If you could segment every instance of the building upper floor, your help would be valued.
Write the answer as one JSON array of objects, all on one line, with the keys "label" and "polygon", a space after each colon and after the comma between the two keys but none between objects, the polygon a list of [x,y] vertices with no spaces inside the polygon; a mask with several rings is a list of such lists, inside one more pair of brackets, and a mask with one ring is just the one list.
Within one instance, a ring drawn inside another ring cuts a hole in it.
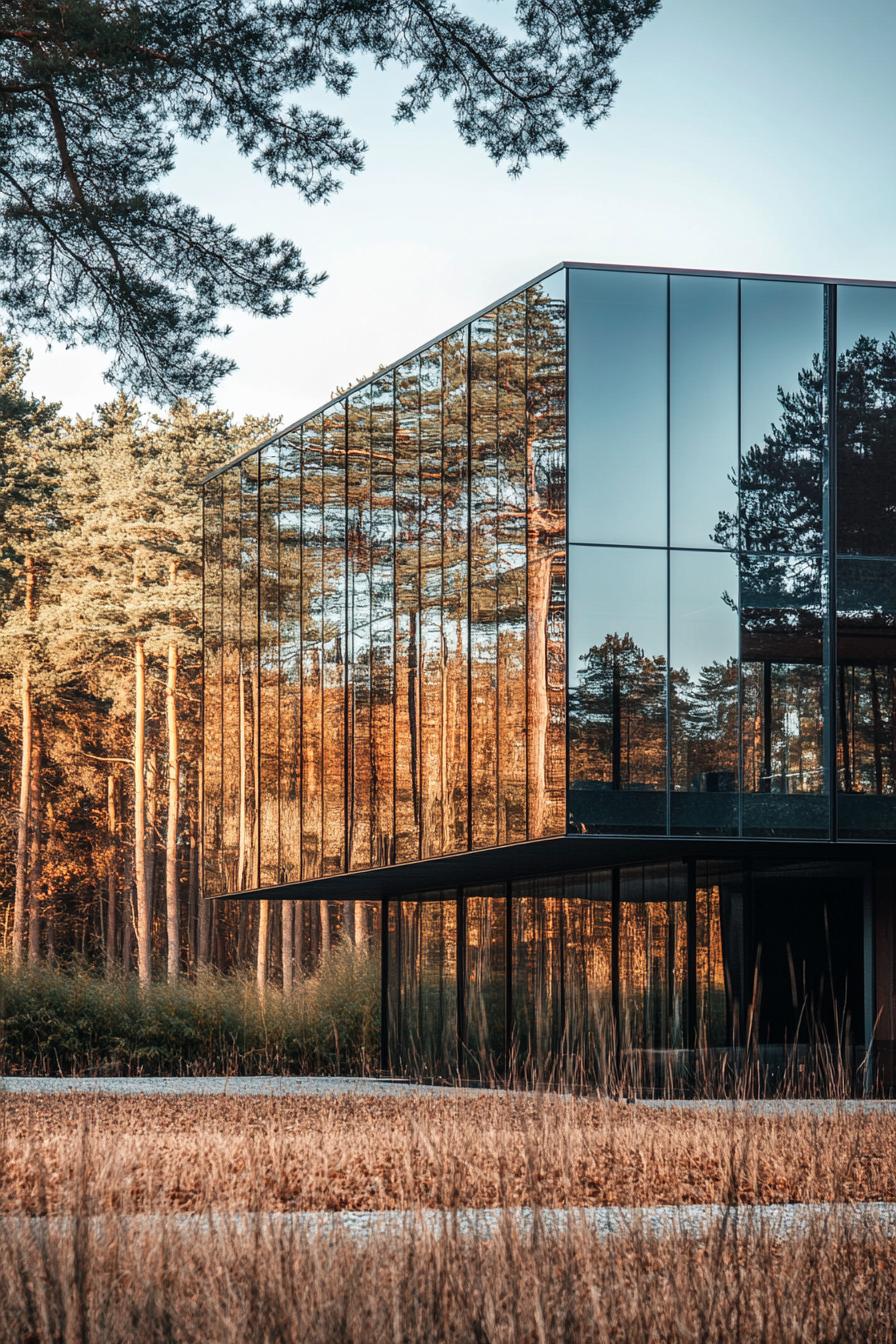
[{"label": "building upper floor", "polygon": [[564,834],[891,840],[896,828],[896,287],[878,284],[568,265],[555,269],[321,408],[204,483],[205,859],[209,892],[247,890]]}]

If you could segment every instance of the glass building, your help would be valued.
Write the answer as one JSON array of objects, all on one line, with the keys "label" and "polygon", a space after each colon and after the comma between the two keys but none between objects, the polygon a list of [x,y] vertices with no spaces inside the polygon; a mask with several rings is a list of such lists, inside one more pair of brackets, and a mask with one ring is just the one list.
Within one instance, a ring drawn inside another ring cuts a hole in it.
[{"label": "glass building", "polygon": [[384,1067],[435,1074],[572,1058],[597,1075],[622,1048],[651,1055],[754,1041],[779,1047],[822,1031],[853,1061],[874,1041],[877,1059],[889,1057],[896,1023],[896,286],[872,283],[632,269],[568,263],[555,268],[218,471],[204,483],[204,875],[206,895],[273,898],[330,913],[375,901],[381,945]]}]

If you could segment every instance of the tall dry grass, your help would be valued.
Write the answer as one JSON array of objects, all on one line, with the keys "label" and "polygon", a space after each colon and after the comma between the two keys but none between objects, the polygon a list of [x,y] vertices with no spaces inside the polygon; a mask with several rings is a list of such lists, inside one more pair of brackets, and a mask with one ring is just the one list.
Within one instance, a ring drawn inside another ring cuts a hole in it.
[{"label": "tall dry grass", "polygon": [[[490,1238],[476,1239],[463,1232],[450,1213],[459,1206],[570,1207],[585,1205],[896,1199],[896,1118],[886,1111],[762,1112],[745,1107],[664,1110],[546,1095],[422,1096],[409,1092],[394,1098],[222,1099],[1,1098],[0,1341],[207,1344],[211,1341],[425,1341],[806,1340],[892,1340],[896,1325],[896,1244],[879,1225],[832,1212],[785,1239],[726,1216],[704,1235],[655,1234],[647,1223],[606,1238],[574,1216],[560,1232],[534,1222],[527,1230],[508,1216]],[[360,1235],[277,1220],[274,1209],[408,1209],[410,1220],[396,1230]],[[254,1210],[254,1219],[179,1222],[177,1210],[208,1214]],[[422,1209],[444,1210],[441,1224],[414,1217]]]},{"label": "tall dry grass", "polygon": [[16,973],[0,966],[0,1073],[57,1074],[108,1074],[365,1073],[379,1064],[379,960],[376,954],[340,942],[313,975],[301,979],[294,993],[285,995],[274,985],[260,1002],[253,977],[207,973],[174,985],[154,984],[142,992],[132,977],[105,979],[85,968],[30,967]]}]

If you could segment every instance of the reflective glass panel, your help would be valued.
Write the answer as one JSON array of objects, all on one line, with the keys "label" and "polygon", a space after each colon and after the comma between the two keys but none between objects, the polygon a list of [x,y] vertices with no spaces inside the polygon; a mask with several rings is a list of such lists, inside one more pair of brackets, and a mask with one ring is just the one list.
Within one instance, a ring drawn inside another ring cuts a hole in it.
[{"label": "reflective glass panel", "polygon": [[390,903],[389,962],[392,993],[390,1012],[390,1056],[393,1065],[418,1076],[444,1076],[455,1071],[457,1066],[457,905],[454,899],[424,899]]},{"label": "reflective glass panel", "polygon": [[672,793],[671,816],[673,831],[706,834],[738,831],[738,577],[735,557],[725,553],[674,551],[670,557],[670,717]]},{"label": "reflective glass panel", "polygon": [[279,881],[285,883],[299,881],[301,876],[301,851],[300,832],[302,775],[301,768],[302,661],[301,630],[302,568],[301,431],[295,431],[281,437],[279,480],[280,499],[279,520],[279,697],[279,830],[280,836]]},{"label": "reflective glass panel", "polygon": [[560,271],[527,291],[527,401],[526,405],[527,461],[527,723],[528,835],[533,838],[564,833],[566,815],[566,668],[565,645],[566,605],[566,305],[565,272]]},{"label": "reflective glass panel", "polygon": [[486,1079],[503,1066],[506,1054],[506,902],[503,885],[465,889],[466,953],[465,1015],[466,1068]]},{"label": "reflective glass panel", "polygon": [[578,831],[642,832],[666,830],[666,746],[667,560],[665,551],[575,546],[570,548],[569,654],[571,678],[569,701],[570,769],[570,827]]},{"label": "reflective glass panel", "polygon": [[443,702],[443,602],[442,355],[440,345],[431,348],[420,357],[420,405],[419,548],[420,570],[419,665],[420,723],[420,854],[425,858],[446,852],[449,847],[444,833],[443,800],[447,788],[446,767],[446,740],[442,730]]},{"label": "reflective glass panel", "polygon": [[[820,553],[822,549],[822,493],[826,439],[824,427],[824,286],[805,283],[745,280],[741,282],[741,395],[740,546],[754,552]],[[732,520],[716,532],[719,543],[733,548],[737,545]]]},{"label": "reflective glass panel", "polygon": [[538,1073],[552,1065],[560,1048],[562,1039],[562,878],[548,878],[514,883],[512,896],[513,1036],[514,1067],[523,1075]]},{"label": "reflective glass panel", "polygon": [[240,531],[241,475],[239,465],[222,472],[222,514],[223,600],[222,619],[223,641],[222,774],[223,796],[223,847],[224,891],[237,892],[241,886],[240,838],[241,826],[241,756],[245,748],[245,737],[241,727],[245,705],[241,695],[240,658],[240,608],[241,572]]},{"label": "reflective glass panel", "polygon": [[239,768],[239,802],[237,871],[239,890],[255,889],[259,884],[259,730],[260,726],[259,677],[259,607],[258,596],[259,574],[259,455],[255,453],[244,459],[241,465],[240,548],[240,658],[238,696]]},{"label": "reflective glass panel", "polygon": [[619,946],[619,989],[621,1041],[626,1048],[636,1051],[684,1047],[687,1037],[687,930],[684,865],[660,865],[620,869]]},{"label": "reflective glass panel", "polygon": [[324,414],[322,428],[323,437],[322,560],[323,565],[322,734],[322,870],[323,874],[343,872],[346,866],[345,841],[346,826],[345,793],[346,738],[345,731],[346,693],[345,670],[346,629],[346,427],[344,403],[337,403]]},{"label": "reflective glass panel", "polygon": [[824,633],[821,561],[813,557],[771,556],[741,556],[741,654],[743,758],[743,826],[746,834],[825,835],[829,828],[825,765],[825,700]]},{"label": "reflective glass panel", "polygon": [[667,540],[667,276],[655,274],[573,269],[569,270],[569,535],[571,541],[663,546]]},{"label": "reflective glass panel", "polygon": [[526,659],[527,655],[526,486],[526,300],[524,294],[499,307],[497,321],[498,448],[497,505],[497,679],[496,716],[497,765],[497,840],[499,845],[527,839]]},{"label": "reflective glass panel", "polygon": [[471,842],[474,847],[488,847],[497,844],[497,588],[498,566],[497,522],[498,460],[496,339],[497,335],[497,314],[491,313],[472,322],[470,332],[470,660]]},{"label": "reflective glass panel", "polygon": [[319,416],[302,426],[302,717],[302,880],[322,876],[323,793],[324,637],[324,539],[323,522],[324,504],[322,424]]},{"label": "reflective glass panel", "polygon": [[394,619],[395,583],[394,570],[395,536],[394,487],[394,408],[393,375],[388,373],[377,379],[372,386],[371,413],[372,490],[371,511],[372,618],[371,623],[371,730],[374,806],[373,829],[373,863],[379,865],[394,862]]},{"label": "reflective glass panel", "polygon": [[349,740],[348,856],[351,869],[367,868],[372,863],[372,830],[373,784],[371,742],[371,611],[372,585],[371,538],[371,390],[369,385],[348,397],[346,556],[348,571],[348,599],[347,630],[349,645],[347,660],[347,679]]},{"label": "reflective glass panel", "polygon": [[838,550],[842,553],[888,556],[896,555],[896,288],[843,285],[837,291],[838,360],[837,365],[837,504]]},{"label": "reflective glass panel", "polygon": [[415,358],[395,371],[396,426],[395,439],[395,518],[396,537],[395,568],[395,772],[396,861],[414,861],[420,856],[420,680],[419,676],[420,638],[420,398],[419,359]]},{"label": "reflective glass panel", "polygon": [[564,1049],[574,1068],[582,1068],[586,1076],[600,1082],[613,1074],[614,1050],[612,977],[612,872],[606,869],[565,878],[563,962]]},{"label": "reflective glass panel", "polygon": [[697,1016],[697,1043],[699,1047],[719,1047],[731,1042],[739,1011],[744,1008],[743,989],[743,885],[740,864],[699,860],[695,866],[695,946],[694,967],[696,976],[695,997]]},{"label": "reflective glass panel", "polygon": [[443,656],[442,691],[443,776],[442,797],[443,853],[466,848],[469,841],[468,737],[469,721],[468,679],[469,639],[468,612],[469,582],[469,500],[467,328],[444,338],[441,352],[443,419],[442,478],[442,652]]},{"label": "reflective glass panel", "polygon": [[275,885],[279,879],[279,761],[280,743],[279,646],[280,640],[279,581],[279,441],[261,449],[259,489],[259,687],[259,879],[262,886]]},{"label": "reflective glass panel", "polygon": [[222,527],[222,476],[207,483],[204,489],[203,532],[203,616],[204,626],[203,649],[203,746],[204,768],[203,837],[204,896],[208,897],[222,894],[224,886],[222,842],[223,837],[222,709],[223,604]]},{"label": "reflective glass panel", "polygon": [[670,542],[674,547],[716,547],[720,524],[727,534],[729,520],[737,519],[738,424],[738,285],[737,280],[673,275],[670,279],[670,387],[669,414],[670,484]]},{"label": "reflective glass panel", "polygon": [[841,557],[838,562],[837,690],[838,708],[837,748],[839,797],[837,808],[839,835],[892,839],[896,831],[896,559]]}]

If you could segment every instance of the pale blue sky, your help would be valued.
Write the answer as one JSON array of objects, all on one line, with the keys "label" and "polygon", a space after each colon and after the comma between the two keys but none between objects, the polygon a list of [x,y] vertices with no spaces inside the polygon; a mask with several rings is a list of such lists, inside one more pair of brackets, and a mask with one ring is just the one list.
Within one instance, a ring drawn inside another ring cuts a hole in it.
[{"label": "pale blue sky", "polygon": [[[633,38],[617,65],[623,83],[610,117],[590,132],[571,127],[566,160],[537,162],[521,179],[511,180],[479,150],[462,146],[442,105],[414,125],[394,126],[391,116],[401,72],[366,73],[342,108],[352,130],[370,143],[366,168],[327,206],[306,207],[289,191],[270,189],[223,138],[184,149],[172,184],[188,199],[251,234],[270,229],[300,243],[310,268],[331,274],[315,299],[298,301],[290,318],[265,323],[234,314],[227,348],[241,367],[219,386],[218,403],[236,411],[298,417],[381,363],[388,363],[560,259],[896,279],[896,100],[893,95],[896,0],[666,0],[662,11]],[[47,352],[34,339],[33,387],[84,414],[110,393],[101,378],[107,357],[90,350]],[[488,10],[508,13],[507,1]]]}]

